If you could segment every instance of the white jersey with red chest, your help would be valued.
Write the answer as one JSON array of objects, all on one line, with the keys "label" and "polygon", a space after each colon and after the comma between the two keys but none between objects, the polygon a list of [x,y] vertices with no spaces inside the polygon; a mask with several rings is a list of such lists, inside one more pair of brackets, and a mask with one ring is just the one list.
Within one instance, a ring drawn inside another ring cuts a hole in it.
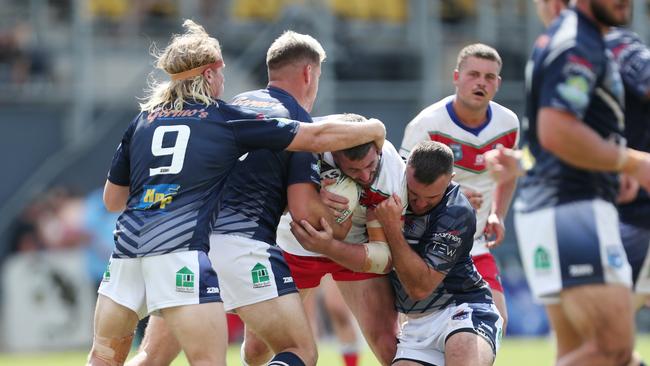
[{"label": "white jersey with red chest", "polygon": [[452,106],[455,96],[451,95],[423,110],[407,125],[400,151],[401,155],[406,158],[414,147],[421,141],[437,141],[448,145],[454,153],[454,170],[456,174],[454,180],[460,184],[462,188],[467,188],[481,193],[483,197],[483,204],[477,212],[477,222],[474,245],[471,252],[472,256],[483,254],[488,252],[483,234],[492,205],[495,184],[488,174],[483,154],[501,145],[508,148],[516,148],[519,138],[519,121],[516,115],[510,110],[492,101],[489,104],[485,122],[480,127],[470,128],[462,124],[455,113]]},{"label": "white jersey with red chest", "polygon": [[[373,183],[368,187],[362,187],[359,202],[352,214],[352,226],[344,241],[350,243],[364,243],[368,242],[366,227],[366,212],[368,207],[373,207],[382,202],[394,193],[398,194],[405,208],[408,203],[405,176],[405,164],[395,148],[387,139],[383,146],[377,175]],[[284,251],[294,255],[303,256],[322,256],[321,254],[309,251],[303,248],[290,231],[291,215],[287,213],[281,218],[277,232],[277,243]],[[321,163],[321,177],[326,176],[330,170],[339,170],[334,161],[331,153],[324,153]]]}]

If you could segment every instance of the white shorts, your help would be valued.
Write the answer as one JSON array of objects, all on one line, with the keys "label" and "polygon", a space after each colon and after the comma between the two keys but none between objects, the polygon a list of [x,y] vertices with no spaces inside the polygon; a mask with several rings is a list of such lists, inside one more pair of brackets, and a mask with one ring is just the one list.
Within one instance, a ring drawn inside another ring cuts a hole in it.
[{"label": "white shorts", "polygon": [[212,234],[210,238],[210,251],[209,255],[220,280],[223,301],[225,310],[230,311],[240,307],[257,303],[291,293],[297,292],[291,273],[284,259],[280,248],[261,241],[234,235]]},{"label": "white shorts", "polygon": [[578,201],[526,213],[515,212],[515,225],[521,257],[529,285],[536,300],[546,304],[558,303],[560,293],[564,288],[593,284],[618,284],[631,287],[632,273],[621,241],[617,210],[613,204],[598,199]]},{"label": "white shorts", "polygon": [[398,337],[399,341],[394,362],[398,360],[409,360],[420,361],[439,366],[445,365],[445,343],[452,335],[461,332],[475,333],[485,339],[491,346],[495,357],[498,350],[502,333],[503,320],[494,304],[470,303],[464,303],[456,306],[450,306],[441,310],[417,317],[406,315],[406,321],[402,324]]},{"label": "white shorts", "polygon": [[151,313],[164,308],[212,302],[221,302],[219,282],[206,253],[202,251],[187,251],[136,258],[111,258],[99,289],[98,293],[108,297],[117,303],[130,309],[137,313],[140,319]]}]

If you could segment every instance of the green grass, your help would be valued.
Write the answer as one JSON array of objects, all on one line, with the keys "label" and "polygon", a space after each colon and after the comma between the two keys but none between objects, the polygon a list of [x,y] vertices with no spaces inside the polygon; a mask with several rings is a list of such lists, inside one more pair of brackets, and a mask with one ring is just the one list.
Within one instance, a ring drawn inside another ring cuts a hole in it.
[{"label": "green grass", "polygon": [[[533,366],[552,365],[554,356],[553,344],[552,340],[543,338],[522,339],[512,338],[506,338],[503,343],[498,355],[496,366],[518,366],[522,365]],[[39,365],[56,366],[83,365],[86,358],[86,351],[79,351],[75,352],[69,352],[34,354],[0,354],[0,365],[23,366],[34,366]],[[319,366],[337,366],[344,365],[334,345],[322,343],[319,347]],[[645,335],[638,339],[636,349],[646,360],[650,360],[650,336]],[[239,358],[239,348],[236,344],[228,349],[228,366],[240,365]],[[372,366],[379,365],[370,351],[366,349],[362,354],[360,366]],[[179,356],[171,365],[176,366],[188,366],[187,361],[183,356]]]}]

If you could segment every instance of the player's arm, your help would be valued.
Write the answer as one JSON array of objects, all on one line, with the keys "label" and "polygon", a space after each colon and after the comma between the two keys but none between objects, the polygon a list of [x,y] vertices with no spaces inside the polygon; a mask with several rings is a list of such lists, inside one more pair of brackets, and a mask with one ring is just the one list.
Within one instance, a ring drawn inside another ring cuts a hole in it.
[{"label": "player's arm", "polygon": [[578,119],[574,114],[564,110],[550,107],[545,107],[538,112],[538,134],[541,145],[565,162],[581,169],[602,171],[621,172],[638,179],[642,185],[650,186],[650,154],[627,148],[622,148],[618,145],[603,138],[595,131]]},{"label": "player's arm", "polygon": [[305,220],[299,222],[295,221],[291,222],[291,231],[295,237],[305,249],[322,254],[344,267],[356,272],[364,272],[366,264],[367,252],[366,245],[373,245],[369,243],[363,244],[351,244],[333,238],[331,229],[326,220],[321,218],[320,223],[324,230],[317,230]]},{"label": "player's arm", "polygon": [[383,202],[379,204],[375,211],[378,219],[383,225],[392,256],[392,263],[399,279],[410,298],[417,301],[425,298],[431,294],[445,278],[446,274],[437,271],[430,267],[424,259],[409,246],[403,234],[401,222],[402,205],[398,195],[394,195]]},{"label": "player's arm", "polygon": [[488,241],[487,246],[489,249],[497,246],[502,242],[505,237],[505,219],[512,200],[517,183],[517,179],[512,179],[500,183],[496,183],[494,190],[493,199],[491,210],[485,229],[485,233],[490,237],[493,236],[493,240]]},{"label": "player's arm", "polygon": [[310,225],[320,230],[323,229],[319,219],[323,218],[333,230],[333,237],[337,239],[343,239],[347,234],[351,226],[351,218],[340,224],[337,223],[331,211],[322,201],[316,185],[311,183],[298,183],[289,185],[287,190],[288,196],[288,207],[292,217],[293,221],[299,222],[303,220],[307,221]]},{"label": "player's arm", "polygon": [[107,179],[105,185],[103,195],[103,199],[106,209],[110,212],[121,212],[126,208],[126,204],[129,196],[129,186],[124,186],[118,185],[111,182]]},{"label": "player's arm", "polygon": [[385,128],[382,122],[376,119],[372,119],[362,122],[343,122],[332,119],[327,119],[319,123],[301,123],[296,135],[286,149],[290,151],[306,151],[317,152],[336,151],[374,141],[377,146],[381,149],[385,136]]}]

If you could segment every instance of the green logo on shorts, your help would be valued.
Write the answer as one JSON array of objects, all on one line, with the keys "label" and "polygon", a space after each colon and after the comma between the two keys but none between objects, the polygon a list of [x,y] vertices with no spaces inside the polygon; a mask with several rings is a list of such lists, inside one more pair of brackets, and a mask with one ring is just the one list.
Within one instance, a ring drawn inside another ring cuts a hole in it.
[{"label": "green logo on shorts", "polygon": [[194,292],[194,273],[188,268],[184,266],[183,268],[176,272],[176,292],[186,292],[190,293]]},{"label": "green logo on shorts", "polygon": [[538,247],[535,251],[534,258],[534,268],[537,270],[549,270],[551,266],[549,255],[547,251],[543,248],[543,247],[539,246]]},{"label": "green logo on shorts", "polygon": [[253,288],[267,287],[271,285],[270,280],[269,274],[266,266],[265,266],[260,263],[258,263],[252,268],[251,273],[253,284]]},{"label": "green logo on shorts", "polygon": [[110,280],[111,275],[110,272],[110,261],[107,265],[105,272],[103,274],[102,282],[109,282]]}]

